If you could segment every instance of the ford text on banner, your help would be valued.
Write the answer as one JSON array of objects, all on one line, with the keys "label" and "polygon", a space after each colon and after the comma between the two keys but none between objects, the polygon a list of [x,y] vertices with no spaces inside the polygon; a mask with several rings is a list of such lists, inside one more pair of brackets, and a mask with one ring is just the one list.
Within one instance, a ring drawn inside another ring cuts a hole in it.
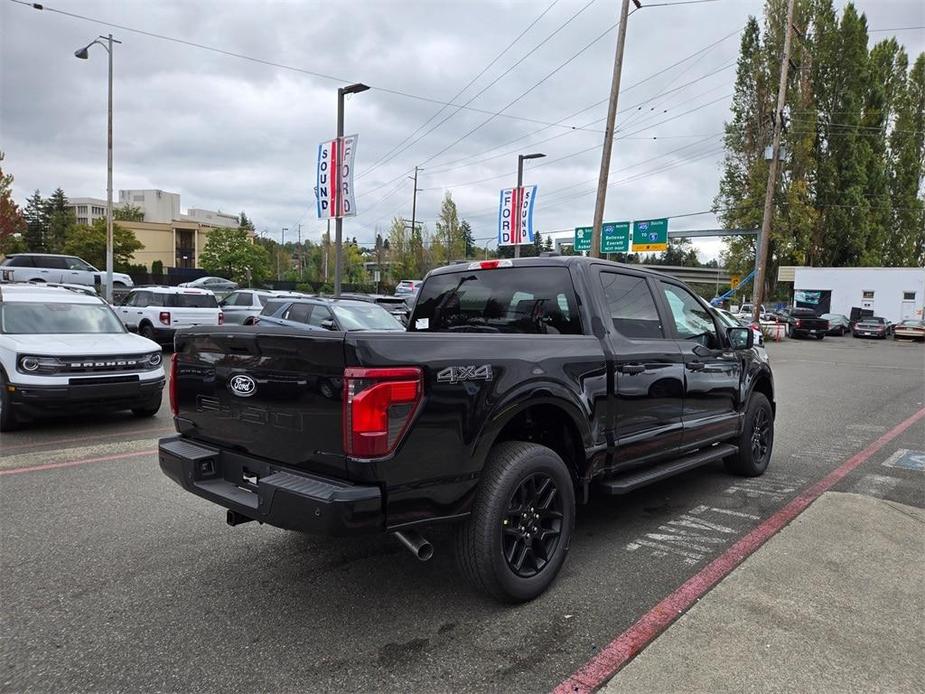
[{"label": "ford text on banner", "polygon": [[358,135],[351,135],[339,139],[329,140],[319,144],[316,178],[316,203],[318,219],[323,219],[355,215],[356,211],[353,175],[354,161]]},{"label": "ford text on banner", "polygon": [[534,242],[533,218],[533,212],[537,189],[536,185],[517,188],[502,189],[500,196],[498,224],[498,245],[526,245]]}]

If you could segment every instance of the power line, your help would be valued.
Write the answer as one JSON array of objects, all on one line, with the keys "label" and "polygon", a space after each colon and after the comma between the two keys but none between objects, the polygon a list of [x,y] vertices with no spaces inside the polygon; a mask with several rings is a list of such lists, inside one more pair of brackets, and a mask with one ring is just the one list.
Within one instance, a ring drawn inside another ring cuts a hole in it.
[{"label": "power line", "polygon": [[[500,52],[474,77],[449,100],[454,102],[471,86],[481,77],[534,26],[560,1],[553,0],[531,23]],[[358,174],[359,178],[373,171],[385,162],[407,142],[449,107],[444,105],[426,121],[368,169]],[[468,101],[456,110],[413,143],[409,147],[434,130],[468,104],[523,61],[531,53],[529,53],[516,63]],[[597,0],[591,0],[578,14],[582,12]],[[552,36],[552,34],[534,48],[534,51]],[[565,23],[567,24],[574,18],[577,14]]]},{"label": "power line", "polygon": [[620,24],[616,23],[611,26],[558,66],[533,85],[519,95],[496,113],[494,113],[481,123],[456,140],[422,162],[424,164],[438,157],[470,136],[486,125],[509,108],[531,92],[541,84],[553,76],[581,55],[606,36]]},{"label": "power line", "polygon": [[[304,68],[252,56],[188,40],[144,30],[62,10],[38,3],[30,3],[23,0],[9,0],[11,2],[44,11],[156,39],[166,41],[268,66],[345,84],[357,81]],[[450,102],[438,99],[378,85],[368,85],[373,89],[390,94],[420,101],[447,106],[459,106]],[[570,128],[575,128],[571,125],[550,122],[528,117],[509,114],[502,114],[466,105],[465,109],[474,112],[542,125]]]},{"label": "power line", "polygon": [[[409,149],[446,122],[458,113],[462,108],[466,107],[517,67],[525,60],[565,28],[593,4],[598,0],[589,0],[589,2],[582,7],[519,59],[512,65],[479,91],[471,97],[463,104],[408,145],[405,149]],[[519,35],[518,39],[526,33],[539,19],[539,18]],[[388,156],[379,161],[382,163],[402,152],[397,152],[391,157]],[[454,101],[460,95],[458,94],[450,101]],[[390,153],[394,152],[399,148],[395,148]],[[485,72],[483,71],[479,76]]]}]

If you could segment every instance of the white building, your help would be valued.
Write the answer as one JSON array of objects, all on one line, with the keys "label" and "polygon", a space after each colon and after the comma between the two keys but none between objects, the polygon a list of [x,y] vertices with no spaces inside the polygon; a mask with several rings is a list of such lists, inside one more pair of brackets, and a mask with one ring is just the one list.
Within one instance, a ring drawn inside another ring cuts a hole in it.
[{"label": "white building", "polygon": [[77,223],[82,224],[90,225],[98,219],[105,219],[106,215],[107,200],[85,197],[80,198],[72,198],[68,200],[68,208],[74,213]]},{"label": "white building", "polygon": [[811,306],[818,309],[820,313],[832,313],[850,316],[852,308],[859,308],[894,322],[912,318],[922,319],[925,315],[925,268],[882,268],[878,267],[830,268],[796,267],[794,271],[794,305]]},{"label": "white building", "polygon": [[186,214],[181,217],[187,221],[192,221],[219,227],[229,227],[234,228],[238,227],[239,222],[237,216],[224,213],[220,211],[213,211],[196,208],[189,208]]},{"label": "white building", "polygon": [[167,223],[180,218],[180,194],[167,192],[156,189],[147,189],[145,190],[119,190],[118,206],[133,206],[141,209],[144,214],[144,222]]}]

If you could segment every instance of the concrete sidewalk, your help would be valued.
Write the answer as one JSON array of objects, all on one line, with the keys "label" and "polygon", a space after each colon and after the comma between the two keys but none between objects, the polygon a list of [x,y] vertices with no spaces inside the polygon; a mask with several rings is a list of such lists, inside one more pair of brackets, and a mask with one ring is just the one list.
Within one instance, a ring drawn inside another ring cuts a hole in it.
[{"label": "concrete sidewalk", "polygon": [[925,692],[925,510],[861,495],[830,492],[823,495],[787,527],[744,562],[622,670],[601,690],[609,694],[628,692]]}]

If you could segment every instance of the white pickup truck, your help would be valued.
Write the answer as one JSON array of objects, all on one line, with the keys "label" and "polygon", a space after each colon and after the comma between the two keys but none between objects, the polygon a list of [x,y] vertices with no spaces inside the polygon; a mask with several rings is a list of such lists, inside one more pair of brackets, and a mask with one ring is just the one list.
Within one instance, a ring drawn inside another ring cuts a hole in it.
[{"label": "white pickup truck", "polygon": [[134,288],[120,306],[116,307],[116,311],[128,329],[160,344],[172,344],[174,335],[178,328],[193,326],[215,326],[223,324],[223,314],[213,293],[209,290],[181,287],[152,286]]}]

